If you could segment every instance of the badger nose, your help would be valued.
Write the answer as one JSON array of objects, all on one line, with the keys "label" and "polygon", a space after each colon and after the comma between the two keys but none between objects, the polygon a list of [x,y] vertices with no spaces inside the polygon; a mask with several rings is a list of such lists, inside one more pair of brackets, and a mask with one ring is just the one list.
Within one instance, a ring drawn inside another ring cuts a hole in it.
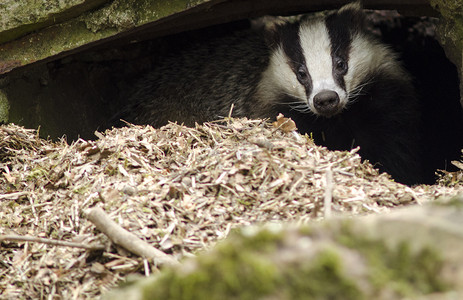
[{"label": "badger nose", "polygon": [[339,105],[340,101],[338,94],[334,91],[330,90],[322,90],[322,91],[316,94],[313,99],[315,109],[316,109],[318,114],[329,117],[337,113],[339,109]]}]

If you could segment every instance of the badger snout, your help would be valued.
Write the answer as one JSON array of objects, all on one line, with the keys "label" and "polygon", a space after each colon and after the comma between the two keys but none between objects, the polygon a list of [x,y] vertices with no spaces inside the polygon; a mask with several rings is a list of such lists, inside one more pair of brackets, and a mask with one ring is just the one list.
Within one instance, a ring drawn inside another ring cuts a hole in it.
[{"label": "badger snout", "polygon": [[315,113],[326,117],[330,117],[336,114],[341,110],[340,99],[338,93],[332,90],[322,90],[314,96],[313,100],[313,104],[316,111]]}]

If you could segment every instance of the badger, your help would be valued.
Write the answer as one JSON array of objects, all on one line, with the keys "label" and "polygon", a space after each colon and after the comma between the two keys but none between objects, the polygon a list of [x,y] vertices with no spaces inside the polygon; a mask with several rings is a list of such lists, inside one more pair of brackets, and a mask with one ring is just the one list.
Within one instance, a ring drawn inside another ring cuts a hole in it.
[{"label": "badger", "polygon": [[332,150],[349,150],[359,146],[361,157],[375,164],[382,171],[389,173],[396,181],[410,185],[421,182],[418,121],[420,117],[411,77],[400,64],[397,54],[371,36],[366,29],[366,15],[359,3],[355,2],[329,13],[303,18],[295,22],[276,22],[260,33],[255,30],[240,30],[229,35],[211,39],[174,52],[163,58],[157,66],[138,83],[126,109],[116,117],[135,124],[149,124],[158,128],[171,121],[190,126],[228,116],[233,104],[232,117],[275,118],[280,112],[294,120],[300,132],[311,134],[316,143],[327,147]]}]

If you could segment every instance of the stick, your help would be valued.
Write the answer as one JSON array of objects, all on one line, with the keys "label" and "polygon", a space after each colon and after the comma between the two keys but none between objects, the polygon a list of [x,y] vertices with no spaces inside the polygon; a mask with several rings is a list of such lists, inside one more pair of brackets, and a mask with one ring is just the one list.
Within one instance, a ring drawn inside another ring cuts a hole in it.
[{"label": "stick", "polygon": [[113,221],[110,218],[100,207],[95,207],[85,212],[86,217],[102,232],[106,234],[114,243],[139,256],[149,259],[153,259],[158,264],[175,265],[179,264],[177,260],[157,249],[147,243],[121,227]]},{"label": "stick", "polygon": [[234,103],[232,103],[230,107],[229,114],[228,115],[228,119],[231,119],[234,107]]},{"label": "stick", "polygon": [[325,191],[324,202],[324,215],[325,219],[327,219],[331,217],[331,209],[332,199],[333,183],[332,172],[330,168],[328,168],[325,173],[326,179]]},{"label": "stick", "polygon": [[62,246],[80,248],[91,250],[103,250],[106,248],[102,245],[88,245],[79,243],[63,241],[50,239],[33,237],[29,236],[9,235],[0,235],[0,242],[6,240],[10,241],[23,242],[31,242],[40,243],[58,246]]},{"label": "stick", "polygon": [[22,196],[27,195],[31,192],[23,191],[21,192],[17,192],[4,194],[0,194],[0,200],[7,199],[11,200],[15,200]]}]

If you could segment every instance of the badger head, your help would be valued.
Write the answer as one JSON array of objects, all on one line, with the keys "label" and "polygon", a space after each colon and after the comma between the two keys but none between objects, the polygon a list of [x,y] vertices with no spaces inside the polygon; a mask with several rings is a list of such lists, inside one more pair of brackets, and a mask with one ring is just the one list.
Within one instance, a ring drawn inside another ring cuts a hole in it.
[{"label": "badger head", "polygon": [[282,102],[301,112],[311,112],[316,115],[326,117],[331,117],[340,113],[357,95],[361,94],[370,74],[381,69],[395,68],[395,57],[389,49],[371,39],[364,31],[365,16],[359,3],[351,3],[336,11],[327,15],[308,18],[296,23],[277,24],[271,28],[268,40],[270,44],[271,54],[268,67],[263,74],[263,78],[258,88],[260,95],[273,103],[283,104]]}]

